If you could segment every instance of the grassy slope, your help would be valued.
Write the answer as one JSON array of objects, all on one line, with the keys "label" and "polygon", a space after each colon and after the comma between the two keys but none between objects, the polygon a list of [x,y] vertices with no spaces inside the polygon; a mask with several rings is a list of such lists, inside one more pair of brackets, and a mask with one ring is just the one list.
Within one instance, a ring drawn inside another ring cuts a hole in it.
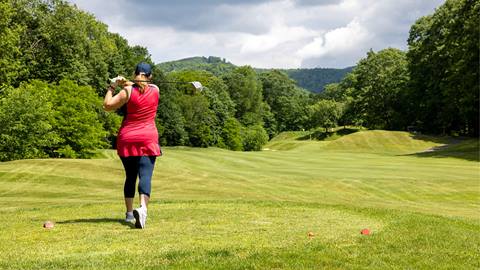
[{"label": "grassy slope", "polygon": [[[219,149],[166,148],[164,157],[158,160],[153,182],[153,201],[149,213],[148,227],[145,231],[134,230],[120,221],[123,215],[122,197],[123,171],[121,164],[112,152],[105,152],[102,160],[24,160],[0,164],[0,219],[3,225],[0,235],[0,268],[102,268],[129,269],[140,268],[258,269],[367,268],[475,268],[479,266],[480,237],[479,210],[479,163],[464,158],[461,154],[464,149],[469,157],[473,141],[438,150],[448,152],[440,157],[417,154],[447,141],[433,138],[415,138],[403,132],[363,131],[328,142],[295,140],[303,133],[285,133],[265,147],[271,150],[254,153],[232,152]],[[48,232],[40,227],[44,220],[55,220],[56,228]],[[360,236],[359,230],[368,227],[374,232],[370,237]],[[316,235],[311,238],[306,235],[311,231]],[[448,151],[457,154],[449,158]]]}]

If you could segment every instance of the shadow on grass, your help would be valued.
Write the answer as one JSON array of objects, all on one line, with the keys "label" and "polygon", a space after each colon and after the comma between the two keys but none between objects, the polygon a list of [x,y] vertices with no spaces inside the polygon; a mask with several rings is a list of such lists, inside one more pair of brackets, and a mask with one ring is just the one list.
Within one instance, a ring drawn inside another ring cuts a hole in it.
[{"label": "shadow on grass", "polygon": [[443,144],[443,145],[433,147],[424,151],[405,155],[406,156],[426,157],[441,158],[455,158],[480,162],[480,155],[479,138],[469,138],[461,137],[457,138],[451,137],[439,137],[423,135],[413,135],[412,139],[427,141],[436,143]]},{"label": "shadow on grass", "polygon": [[295,140],[319,140],[336,139],[340,137],[354,133],[359,131],[359,129],[351,128],[345,128],[330,132],[326,132],[322,130],[316,130],[304,136],[298,138]]},{"label": "shadow on grass", "polygon": [[410,133],[412,138],[416,140],[419,140],[431,142],[442,144],[456,144],[466,139],[464,138],[456,138],[448,136],[431,135],[416,133]]},{"label": "shadow on grass", "polygon": [[122,225],[127,226],[131,228],[135,228],[134,224],[130,222],[127,222],[121,219],[107,218],[91,218],[89,219],[80,219],[68,220],[56,222],[56,224],[67,224],[86,223],[118,223]]}]

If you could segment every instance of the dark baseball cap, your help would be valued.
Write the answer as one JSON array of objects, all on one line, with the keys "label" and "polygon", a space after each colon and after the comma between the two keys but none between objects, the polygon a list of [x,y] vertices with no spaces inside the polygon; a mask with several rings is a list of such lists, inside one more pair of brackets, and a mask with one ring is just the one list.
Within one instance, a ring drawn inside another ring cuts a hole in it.
[{"label": "dark baseball cap", "polygon": [[143,73],[147,76],[150,76],[152,72],[152,68],[151,67],[148,63],[142,62],[138,64],[137,65],[135,69],[135,75],[140,75],[138,74]]}]

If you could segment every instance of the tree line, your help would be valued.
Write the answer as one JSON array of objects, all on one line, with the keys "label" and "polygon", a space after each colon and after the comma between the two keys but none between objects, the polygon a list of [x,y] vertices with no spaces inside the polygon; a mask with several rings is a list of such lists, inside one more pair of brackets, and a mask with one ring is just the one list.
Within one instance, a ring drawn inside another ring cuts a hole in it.
[{"label": "tree line", "polygon": [[[411,27],[408,52],[390,48],[376,52],[370,51],[340,83],[327,85],[322,93],[315,94],[300,88],[284,71],[274,70],[260,73],[248,66],[230,68],[223,59],[208,59],[225,67],[212,71],[184,70],[164,73],[154,64],[154,83],[159,85],[161,93],[157,122],[161,144],[171,146],[182,145],[200,147],[214,146],[227,149],[249,151],[260,150],[269,139],[283,131],[321,128],[326,131],[338,125],[361,125],[369,128],[398,130],[417,129],[426,132],[478,136],[478,66],[479,38],[478,21],[479,1],[459,0],[448,0],[432,15],[421,18]],[[101,107],[101,100],[107,85],[107,79],[119,75],[129,76],[138,62],[144,61],[153,64],[146,48],[131,45],[118,34],[110,33],[106,25],[96,20],[93,16],[61,0],[8,0],[0,3],[0,32],[4,38],[0,39],[0,160],[46,157],[90,157],[97,148],[112,147],[122,118],[120,113],[105,113]],[[205,87],[201,93],[192,91],[187,85],[163,84],[164,81],[200,81]]]},{"label": "tree line", "polygon": [[366,58],[360,60],[355,68],[340,83],[327,85],[320,97],[343,109],[342,116],[333,119],[343,124],[361,125],[371,129],[412,130],[433,134],[479,136],[479,90],[480,15],[480,0],[447,0],[443,5],[437,8],[434,14],[420,18],[411,27],[408,42],[408,48],[406,52],[397,49],[389,48],[377,52],[369,51]]}]

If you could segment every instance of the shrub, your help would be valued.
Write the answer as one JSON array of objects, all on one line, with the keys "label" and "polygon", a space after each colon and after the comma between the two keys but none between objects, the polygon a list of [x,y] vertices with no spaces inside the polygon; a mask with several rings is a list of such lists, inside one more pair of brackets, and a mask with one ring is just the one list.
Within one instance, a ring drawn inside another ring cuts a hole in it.
[{"label": "shrub", "polygon": [[53,132],[53,126],[52,125],[55,121],[54,116],[55,112],[50,101],[50,90],[48,84],[40,81],[34,81],[29,84],[23,84],[18,88],[8,88],[0,100],[0,161],[29,158],[42,158],[48,156],[47,151],[60,141],[58,134]]},{"label": "shrub", "polygon": [[232,117],[226,119],[222,132],[223,142],[226,148],[236,151],[241,151],[243,147],[242,143],[241,130],[242,127],[238,120]]},{"label": "shrub", "polygon": [[[68,80],[63,80],[57,85],[52,85],[52,94],[51,96],[55,111],[55,125],[53,131],[61,137],[61,142],[57,145],[57,149],[64,149],[55,153],[60,153],[67,154],[71,157],[77,156],[83,158],[90,157],[95,149],[107,147],[108,143],[104,139],[107,135],[100,118],[98,112],[101,107],[101,100],[96,94],[93,88],[86,86],[79,86],[73,82]],[[71,149],[77,154],[72,154]]]},{"label": "shrub", "polygon": [[[71,81],[63,80],[57,85],[36,80],[23,84],[18,88],[7,88],[0,99],[0,161],[19,159],[51,157],[83,158],[88,157],[97,149],[109,146],[105,139],[107,135],[102,122],[101,101],[92,88],[88,86],[79,86]],[[112,118],[112,130],[116,120]]]},{"label": "shrub", "polygon": [[246,151],[259,151],[261,150],[263,145],[265,145],[268,141],[268,135],[261,125],[256,125],[252,126],[243,128],[242,132],[243,142],[243,149]]}]

